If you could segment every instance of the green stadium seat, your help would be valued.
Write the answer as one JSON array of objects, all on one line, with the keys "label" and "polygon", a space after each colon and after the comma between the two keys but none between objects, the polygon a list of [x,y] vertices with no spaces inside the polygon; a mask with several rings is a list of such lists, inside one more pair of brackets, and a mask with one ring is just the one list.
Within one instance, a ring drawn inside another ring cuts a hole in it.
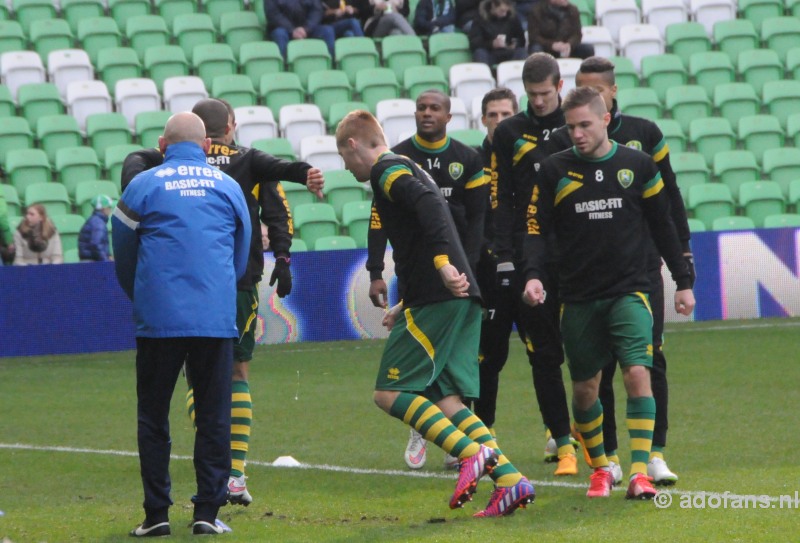
[{"label": "green stadium seat", "polygon": [[800,0],[786,0],[785,3],[786,11],[787,15],[790,15],[796,17],[800,17]]},{"label": "green stadium seat", "polygon": [[795,228],[800,227],[800,214],[792,213],[780,214],[770,215],[765,217],[763,227],[766,228],[778,228],[791,227]]},{"label": "green stadium seat", "polygon": [[667,87],[686,85],[688,82],[688,74],[680,57],[674,54],[663,54],[661,55],[652,55],[642,58],[641,63],[641,68],[642,80],[645,81],[647,86],[655,90],[661,103],[665,101]]},{"label": "green stadium seat", "polygon": [[705,225],[701,220],[693,218],[687,218],[687,222],[691,233],[703,232],[707,231]]},{"label": "green stadium seat", "polygon": [[778,118],[784,131],[787,127],[788,116],[800,110],[800,81],[783,79],[765,82],[763,88],[763,102],[767,109],[768,113]]},{"label": "green stadium seat", "polygon": [[[284,138],[265,138],[252,141],[252,148],[260,150],[270,155],[290,161],[296,161],[297,158],[292,146],[288,139]],[[292,183],[284,183],[284,190],[288,186],[295,185]],[[307,191],[303,186],[303,190]]]},{"label": "green stadium seat", "polygon": [[741,82],[734,82],[719,85],[715,88],[713,93],[714,99],[714,106],[718,111],[721,116],[726,118],[731,122],[732,126],[738,126],[739,119],[745,116],[758,114],[761,109],[761,101],[755,90],[750,84]]},{"label": "green stadium seat", "polygon": [[33,148],[34,144],[33,135],[28,121],[22,117],[4,117],[0,123],[0,166],[5,165],[6,157],[8,152],[17,149],[28,149]]},{"label": "green stadium seat", "polygon": [[712,96],[716,88],[721,85],[734,82],[736,78],[735,70],[734,66],[729,57],[726,53],[719,51],[711,51],[709,52],[699,53],[693,54],[690,58],[689,72],[694,79],[696,83],[704,88],[709,96]]},{"label": "green stadium seat", "polygon": [[48,214],[59,233],[64,254],[64,262],[69,263],[67,256],[67,252],[74,252],[74,260],[71,262],[78,262],[78,242],[79,234],[86,220],[83,216],[75,214],[65,214],[49,215],[49,209]]},{"label": "green stadium seat", "polygon": [[352,87],[350,83],[348,75],[342,70],[320,70],[309,74],[307,89],[312,103],[317,105],[320,109],[324,118],[328,118],[331,106],[336,103],[347,102],[352,101]]},{"label": "green stadium seat", "polygon": [[239,62],[241,69],[241,73],[249,76],[255,86],[260,85],[261,78],[265,75],[282,72],[284,69],[284,60],[280,53],[276,43],[268,41],[247,42],[240,46],[239,53]]},{"label": "green stadium seat", "polygon": [[800,47],[800,20],[795,16],[779,16],[762,20],[761,37],[762,41],[768,49],[776,51],[783,62],[786,63],[788,52],[794,48]]},{"label": "green stadium seat", "polygon": [[12,18],[10,14],[10,6],[6,3],[0,3],[0,21],[3,21],[8,20]]},{"label": "green stadium seat", "polygon": [[747,149],[754,153],[760,165],[764,152],[768,149],[779,148],[783,146],[784,142],[784,134],[778,119],[771,115],[754,115],[743,117],[739,120],[738,131],[738,137],[741,144]]},{"label": "green stadium seat", "polygon": [[728,231],[751,230],[757,227],[751,218],[744,216],[723,216],[715,218],[712,222],[711,229],[713,231]]},{"label": "green stadium seat", "polygon": [[415,100],[422,92],[432,89],[438,90],[449,95],[449,84],[446,76],[440,67],[431,65],[432,66],[414,66],[406,68],[403,80],[403,86],[407,95],[410,99]]},{"label": "green stadium seat", "polygon": [[666,110],[670,112],[672,118],[678,121],[684,131],[688,132],[690,123],[695,119],[707,117],[711,116],[712,111],[711,102],[705,88],[698,85],[683,85],[671,87],[667,89],[665,102]]},{"label": "green stadium seat", "polygon": [[172,29],[174,35],[174,22],[176,18],[181,15],[197,13],[199,2],[191,0],[153,0],[155,10],[154,12],[165,20],[169,29]]},{"label": "green stadium seat", "polygon": [[292,72],[281,72],[279,73],[266,74],[261,78],[260,87],[260,95],[265,105],[272,111],[275,116],[279,115],[281,107],[288,105],[305,103],[305,91],[298,75]]},{"label": "green stadium seat", "polygon": [[35,126],[39,118],[43,116],[60,114],[64,113],[64,106],[58,88],[52,83],[33,83],[20,86],[18,90],[18,100],[20,112],[29,122],[31,126]]},{"label": "green stadium seat", "polygon": [[27,40],[21,25],[17,21],[9,20],[4,20],[0,22],[0,54],[7,52],[25,50],[27,47]]},{"label": "green stadium seat", "polygon": [[786,138],[796,147],[800,147],[800,112],[791,115],[787,118],[786,131]]},{"label": "green stadium seat", "polygon": [[57,18],[57,11],[55,2],[51,0],[13,0],[13,11],[16,19],[22,27],[25,34],[30,37],[31,27],[34,21],[53,19]]},{"label": "green stadium seat", "polygon": [[144,66],[147,71],[147,76],[155,82],[159,93],[163,93],[163,85],[165,80],[170,77],[189,75],[189,63],[187,57],[183,48],[177,45],[158,45],[146,48],[144,56]]},{"label": "green stadium seat", "polygon": [[257,104],[257,94],[251,80],[248,76],[240,74],[217,76],[212,81],[211,92],[211,96],[219,99],[223,99],[230,103],[233,108],[239,107],[252,106]]},{"label": "green stadium seat", "polygon": [[708,166],[712,165],[716,153],[723,151],[730,151],[736,149],[736,136],[730,123],[727,119],[712,117],[706,118],[696,118],[689,123],[689,140],[699,154],[703,156]]},{"label": "green stadium seat", "polygon": [[96,65],[99,78],[106,83],[110,93],[113,95],[117,81],[125,79],[142,78],[142,69],[141,62],[136,51],[128,47],[111,47],[100,49],[97,54],[97,63]]},{"label": "green stadium seat", "polygon": [[397,78],[399,83],[403,84],[406,68],[424,66],[427,64],[427,56],[421,39],[417,36],[397,35],[385,37],[381,44],[382,63],[384,67],[388,68],[393,70]]},{"label": "green stadium seat", "polygon": [[233,51],[229,45],[216,43],[214,44],[202,44],[196,46],[191,57],[196,75],[203,79],[206,88],[210,89],[214,78],[221,75],[233,75],[237,73],[237,63]]},{"label": "green stadium seat", "polygon": [[287,46],[287,68],[298,75],[304,87],[307,87],[309,74],[315,71],[331,69],[332,63],[332,59],[328,48],[323,40],[311,38],[300,40],[290,40]]},{"label": "green stadium seat", "polygon": [[36,137],[39,142],[39,147],[46,152],[51,165],[55,165],[55,159],[57,150],[64,147],[75,147],[83,144],[83,138],[77,121],[72,115],[54,115],[42,116],[37,120],[36,129]]},{"label": "green stadium seat", "polygon": [[786,54],[785,62],[786,78],[795,80],[800,79],[800,47],[795,47],[788,50]]},{"label": "green stadium seat", "polygon": [[[245,11],[245,3],[241,0],[203,0],[203,6],[204,10],[211,18],[216,28],[221,28],[221,20],[225,14],[234,13],[241,15],[252,12]],[[250,5],[257,4],[260,2],[249,1]],[[262,28],[266,28],[266,25],[262,25]],[[263,36],[258,39],[263,39]]]},{"label": "green stadium seat", "polygon": [[216,30],[210,15],[203,13],[189,13],[176,16],[173,22],[173,29],[172,34],[175,41],[183,50],[187,58],[192,62],[194,49],[198,45],[212,44],[216,42]]},{"label": "green stadium seat", "polygon": [[627,89],[640,86],[640,79],[639,74],[634,65],[632,60],[626,57],[617,56],[613,56],[608,59],[613,62],[615,66],[614,70],[616,82],[618,89]]},{"label": "green stadium seat", "polygon": [[77,185],[76,190],[75,204],[76,208],[84,218],[88,218],[94,211],[91,201],[95,196],[103,194],[115,199],[119,199],[119,182],[114,182],[106,180],[87,180]]},{"label": "green stadium seat", "polygon": [[[107,178],[117,187],[121,187],[121,177],[122,165],[125,159],[129,154],[142,148],[139,144],[123,144],[106,147],[105,154],[103,161],[104,169],[107,174]],[[78,203],[76,199],[76,204]]]},{"label": "green stadium seat", "polygon": [[77,32],[77,38],[82,48],[86,51],[94,65],[98,65],[100,51],[109,48],[115,48],[121,46],[121,35],[120,30],[116,22],[112,17],[94,17],[82,18],[78,21]]},{"label": "green stadium seat", "polygon": [[726,54],[734,65],[738,63],[738,59],[741,52],[760,48],[760,40],[754,24],[750,21],[745,19],[718,20],[714,25],[713,29],[714,35],[714,40],[719,51]]},{"label": "green stadium seat", "polygon": [[45,206],[48,215],[63,215],[71,212],[71,203],[65,186],[59,183],[47,182],[45,183],[36,183],[27,185],[24,198],[26,206],[38,203]]},{"label": "green stadium seat", "polygon": [[375,113],[377,102],[386,99],[394,99],[399,98],[400,92],[400,88],[394,71],[388,68],[376,68],[372,69],[366,69],[359,72],[356,79],[356,90],[359,94],[362,101],[368,104],[371,112]]},{"label": "green stadium seat", "polygon": [[738,4],[738,8],[741,18],[752,22],[757,31],[761,31],[762,24],[767,19],[782,16],[784,12],[784,5],[782,0],[737,0]]},{"label": "green stadium seat", "polygon": [[711,179],[711,174],[705,160],[704,156],[698,153],[692,152],[672,152],[670,158],[670,163],[676,175],[678,185],[682,193],[684,200],[688,202],[688,194],[691,187],[695,185],[710,183]]},{"label": "green stadium seat", "polygon": [[325,172],[325,201],[333,207],[336,213],[336,218],[343,221],[343,209],[344,205],[350,202],[358,202],[364,200],[365,196],[363,185],[356,180],[352,173],[347,170],[329,170]]},{"label": "green stadium seat", "polygon": [[296,234],[307,243],[308,246],[315,247],[317,239],[328,236],[336,236],[339,232],[339,225],[334,208],[328,204],[324,203],[309,203],[296,205],[292,211],[294,225]]},{"label": "green stadium seat", "polygon": [[738,72],[741,76],[743,81],[751,84],[759,95],[762,93],[764,83],[768,81],[783,79],[784,69],[777,52],[766,49],[757,49],[753,50],[740,52],[737,68]]},{"label": "green stadium seat", "polygon": [[158,111],[148,111],[138,113],[135,117],[135,133],[139,144],[146,148],[158,147],[158,139],[163,133],[167,121],[172,114],[168,111],[160,110]]},{"label": "green stadium seat", "polygon": [[379,56],[373,40],[368,37],[345,37],[335,40],[335,54],[337,67],[347,73],[351,85],[355,85],[356,75],[359,70],[366,69],[375,68],[380,66]]},{"label": "green stadium seat", "polygon": [[73,33],[77,34],[81,21],[88,19],[102,17],[105,15],[105,8],[102,0],[60,0],[62,16],[68,23]]},{"label": "green stadium seat", "polygon": [[16,116],[16,106],[15,104],[9,88],[5,85],[0,85],[0,118],[11,117]]},{"label": "green stadium seat", "polygon": [[791,147],[782,147],[784,148],[771,149],[765,150],[763,157],[762,156],[763,165],[762,169],[764,176],[777,183],[781,186],[784,195],[788,196],[790,183],[795,179],[800,179],[800,149]]},{"label": "green stadium seat", "polygon": [[368,200],[346,202],[342,208],[342,224],[346,229],[349,236],[355,240],[357,248],[367,248],[368,233],[370,225],[372,212],[372,203]]},{"label": "green stadium seat", "polygon": [[90,115],[87,119],[86,131],[87,141],[101,162],[105,159],[105,150],[110,146],[115,145],[130,144],[132,139],[130,129],[126,117],[119,113],[111,112],[113,113],[102,113]]},{"label": "green stadium seat", "polygon": [[714,175],[717,180],[729,187],[734,198],[737,198],[739,194],[739,187],[744,183],[759,180],[761,176],[761,170],[756,160],[755,155],[749,151],[743,150],[732,150],[730,151],[722,151],[715,154],[713,160]]},{"label": "green stadium seat", "polygon": [[655,120],[655,121],[666,141],[671,153],[677,152],[681,153],[687,151],[687,137],[679,122],[673,119],[668,119],[660,118]]},{"label": "green stadium seat", "polygon": [[164,19],[157,15],[137,15],[127,19],[125,30],[129,46],[135,50],[140,60],[144,59],[145,52],[148,47],[170,45],[170,34]]},{"label": "green stadium seat", "polygon": [[6,178],[17,190],[17,194],[24,196],[28,185],[32,185],[36,183],[50,183],[53,179],[53,173],[50,168],[50,162],[47,158],[47,153],[39,149],[15,149],[6,153],[6,161],[5,166]]},{"label": "green stadium seat", "polygon": [[714,220],[720,217],[726,217],[733,216],[735,211],[734,201],[730,190],[727,186],[720,183],[708,183],[690,187],[688,195],[688,208],[693,214],[695,218],[701,220],[704,224],[707,230],[711,230],[713,225]]},{"label": "green stadium seat", "polygon": [[369,106],[365,102],[355,101],[349,101],[332,104],[330,108],[327,120],[328,133],[335,134],[335,130],[341,120],[348,112],[360,109],[369,110]]},{"label": "green stadium seat", "polygon": [[[232,48],[236,57],[241,60],[241,48],[244,44],[251,43],[257,43],[263,41],[265,37],[264,32],[264,26],[259,23],[257,14],[251,11],[239,11],[235,12],[228,12],[221,15],[219,23],[219,32],[222,40]],[[254,86],[257,82],[258,81],[254,81]]]},{"label": "green stadium seat", "polygon": [[781,214],[785,212],[786,204],[780,185],[772,181],[754,181],[740,185],[739,204],[746,216],[753,220],[757,227],[763,227],[765,217],[770,215]]},{"label": "green stadium seat", "polygon": [[55,167],[55,172],[59,179],[60,183],[64,185],[70,198],[74,201],[76,194],[76,188],[79,183],[88,180],[99,179],[101,174],[100,162],[97,153],[91,147],[81,146],[79,147],[63,147],[56,152]]},{"label": "green stadium seat", "polygon": [[281,185],[284,191],[286,199],[293,213],[297,206],[307,204],[309,205],[318,203],[318,200],[316,196],[307,190],[305,186],[296,183],[288,182],[282,182]]},{"label": "green stadium seat", "polygon": [[355,240],[349,236],[339,235],[332,236],[325,236],[317,238],[313,249],[317,251],[322,250],[331,250],[354,249],[358,248]]},{"label": "green stadium seat", "polygon": [[665,40],[667,51],[677,55],[683,60],[684,65],[688,68],[690,56],[695,53],[709,51],[711,50],[712,46],[707,33],[703,24],[696,22],[687,22],[685,23],[674,23],[666,27]]},{"label": "green stadium seat", "polygon": [[456,130],[449,130],[448,134],[451,138],[476,149],[481,147],[486,136],[484,132],[478,129],[458,129]]},{"label": "green stadium seat", "polygon": [[450,67],[456,64],[464,63],[472,61],[472,55],[466,34],[458,33],[438,33],[430,36],[428,42],[429,60],[429,64],[439,66],[445,74],[449,74]]},{"label": "green stadium seat", "polygon": [[789,187],[789,193],[787,202],[789,206],[792,206],[796,211],[800,212],[800,179],[795,179],[790,182]]},{"label": "green stadium seat", "polygon": [[120,29],[126,29],[128,20],[133,17],[147,15],[151,14],[151,4],[150,0],[107,0],[109,14],[117,23]]},{"label": "green stadium seat", "polygon": [[293,237],[290,250],[291,250],[291,253],[304,252],[308,252],[307,244],[301,239],[297,237]]},{"label": "green stadium seat", "polygon": [[662,117],[663,107],[658,98],[658,94],[654,89],[647,87],[635,87],[637,88],[621,89],[617,91],[617,100],[621,111],[629,115],[643,117],[652,120]]},{"label": "green stadium seat", "polygon": [[16,189],[12,184],[0,183],[0,194],[5,200],[7,207],[9,217],[20,217],[22,214],[22,207],[19,196]]}]

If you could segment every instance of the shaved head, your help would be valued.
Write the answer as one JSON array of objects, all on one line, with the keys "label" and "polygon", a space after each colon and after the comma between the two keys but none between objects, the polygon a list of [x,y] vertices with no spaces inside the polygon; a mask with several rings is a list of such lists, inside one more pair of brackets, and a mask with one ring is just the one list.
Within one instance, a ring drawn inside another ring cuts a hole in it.
[{"label": "shaved head", "polygon": [[163,135],[159,139],[159,147],[163,154],[166,152],[167,147],[173,144],[184,142],[191,142],[196,144],[202,148],[205,153],[208,149],[210,142],[206,137],[206,133],[205,126],[201,118],[195,114],[190,112],[182,112],[175,114],[169,118],[166,124]]}]

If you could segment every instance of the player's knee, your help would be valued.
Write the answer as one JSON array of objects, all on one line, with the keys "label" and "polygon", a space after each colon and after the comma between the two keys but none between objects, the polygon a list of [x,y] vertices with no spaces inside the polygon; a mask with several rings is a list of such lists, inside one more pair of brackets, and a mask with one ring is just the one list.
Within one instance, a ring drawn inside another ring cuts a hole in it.
[{"label": "player's knee", "polygon": [[376,405],[385,412],[389,413],[391,408],[399,393],[395,391],[375,390],[373,396],[373,400]]},{"label": "player's knee", "polygon": [[650,377],[650,370],[647,366],[635,365],[623,368],[623,381],[625,385],[628,396],[633,397],[652,396]]}]

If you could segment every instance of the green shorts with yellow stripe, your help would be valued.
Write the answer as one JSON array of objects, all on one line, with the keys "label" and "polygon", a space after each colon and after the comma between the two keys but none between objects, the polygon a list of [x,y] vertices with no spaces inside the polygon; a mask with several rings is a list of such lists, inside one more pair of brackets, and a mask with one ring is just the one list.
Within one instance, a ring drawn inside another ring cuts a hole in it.
[{"label": "green shorts with yellow stripe", "polygon": [[250,289],[237,290],[236,304],[237,308],[236,322],[239,335],[238,341],[234,342],[234,362],[246,362],[252,360],[255,343],[255,334],[259,302],[258,285]]},{"label": "green shorts with yellow stripe", "polygon": [[603,367],[617,359],[622,367],[638,365],[652,367],[653,354],[652,337],[653,318],[648,296],[637,292],[613,298],[583,302],[564,303],[562,307],[561,328],[569,370],[573,381],[584,381],[592,379]]},{"label": "green shorts with yellow stripe", "polygon": [[385,390],[411,392],[421,394],[434,403],[447,396],[458,395],[466,399],[476,399],[479,395],[479,377],[478,354],[481,320],[481,308],[479,303],[472,299],[455,299],[422,306],[404,309],[398,316],[385,346],[376,383],[376,390]]}]

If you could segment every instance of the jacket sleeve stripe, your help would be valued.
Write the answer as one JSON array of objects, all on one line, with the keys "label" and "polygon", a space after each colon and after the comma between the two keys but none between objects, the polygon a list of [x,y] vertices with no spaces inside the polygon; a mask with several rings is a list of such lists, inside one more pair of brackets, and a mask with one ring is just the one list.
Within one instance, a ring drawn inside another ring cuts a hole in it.
[{"label": "jacket sleeve stripe", "polygon": [[140,216],[128,208],[122,200],[120,200],[113,212],[113,215],[129,228],[135,231],[138,227],[140,222]]}]

